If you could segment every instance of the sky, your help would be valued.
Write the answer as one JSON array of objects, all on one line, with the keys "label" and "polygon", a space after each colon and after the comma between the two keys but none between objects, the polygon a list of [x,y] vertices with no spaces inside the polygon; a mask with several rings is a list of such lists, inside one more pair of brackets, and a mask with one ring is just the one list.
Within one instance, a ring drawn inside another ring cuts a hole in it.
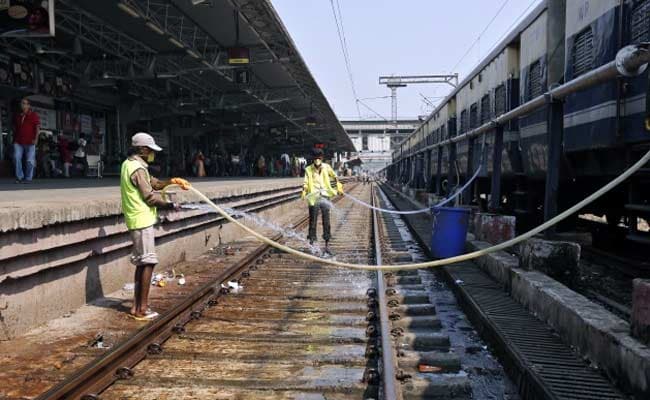
[{"label": "sky", "polygon": [[[409,75],[459,73],[461,81],[497,43],[514,27],[514,23],[531,11],[542,0],[271,0],[313,75],[337,115],[341,119],[368,119],[391,118],[390,89],[377,83],[380,75]],[[411,118],[429,114],[431,107],[423,98],[434,104],[451,91],[451,86],[444,84],[419,84],[397,89],[398,117]],[[332,3],[342,24],[356,95],[353,92],[332,8]],[[361,99],[359,104],[354,97]]]}]

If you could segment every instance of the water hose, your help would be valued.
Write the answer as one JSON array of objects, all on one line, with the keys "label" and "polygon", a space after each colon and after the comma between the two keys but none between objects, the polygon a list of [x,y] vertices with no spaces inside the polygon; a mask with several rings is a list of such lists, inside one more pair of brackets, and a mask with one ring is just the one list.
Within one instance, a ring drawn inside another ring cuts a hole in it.
[{"label": "water hose", "polygon": [[[277,249],[304,259],[323,264],[345,268],[376,271],[395,271],[437,267],[470,260],[505,249],[528,239],[572,215],[584,207],[602,196],[618,185],[650,161],[650,150],[642,158],[616,178],[575,205],[535,228],[519,236],[502,243],[480,250],[453,257],[425,262],[397,265],[384,265],[380,266],[363,264],[356,264],[321,258],[316,256],[299,251],[274,241],[264,236],[236,220],[202,193],[193,187],[189,189],[212,207],[226,219],[263,242]],[[179,186],[174,184],[164,189],[174,186]]]},{"label": "water hose", "polygon": [[[411,215],[421,213],[430,212],[432,208],[442,207],[459,196],[463,192],[467,189],[467,188],[479,175],[483,165],[483,160],[486,148],[486,138],[484,135],[481,151],[481,156],[479,160],[479,165],[476,171],[464,185],[457,190],[449,197],[443,200],[437,204],[430,207],[415,210],[403,211],[393,210],[376,207],[357,198],[346,193],[342,194],[346,197],[350,198],[352,201],[371,209],[385,213],[403,215]],[[458,176],[458,182],[461,180]]]},{"label": "water hose", "polygon": [[482,168],[482,165],[479,166],[474,174],[463,186],[458,189],[449,197],[443,200],[437,204],[430,207],[415,210],[403,211],[393,210],[376,207],[357,198],[351,195],[344,193],[343,195],[353,201],[368,208],[384,213],[404,215],[409,215],[427,212],[430,212],[432,208],[442,207],[459,196],[478,176]]}]

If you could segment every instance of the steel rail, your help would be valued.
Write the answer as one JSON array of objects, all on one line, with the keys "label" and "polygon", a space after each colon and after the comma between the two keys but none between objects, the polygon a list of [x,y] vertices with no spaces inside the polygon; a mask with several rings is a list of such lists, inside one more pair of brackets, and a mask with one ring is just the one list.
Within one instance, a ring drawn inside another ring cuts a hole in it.
[{"label": "steel rail", "polygon": [[[387,288],[383,271],[377,271],[377,290],[379,314],[381,342],[382,356],[382,372],[383,400],[401,400],[402,398],[397,379],[397,372],[395,368],[396,362],[396,358],[392,340],[387,302]],[[382,258],[380,232],[376,211],[372,210],[373,235],[374,239],[375,257],[375,265],[382,265]],[[374,207],[376,203],[375,196],[375,186],[371,186],[371,198],[372,204]]]},{"label": "steel rail", "polygon": [[439,147],[469,139],[486,133],[516,118],[523,116],[544,106],[552,99],[564,99],[569,95],[615,78],[620,75],[632,75],[638,71],[642,72],[650,61],[650,43],[643,43],[638,45],[627,46],[619,50],[616,59],[584,74],[568,82],[550,89],[545,93],[493,119],[474,129],[462,134],[408,153],[395,161]]},{"label": "steel rail", "polygon": [[[174,333],[183,333],[184,325],[194,319],[200,318],[202,311],[214,304],[221,293],[219,285],[243,271],[248,265],[252,264],[272,247],[263,243],[244,258],[222,272],[209,282],[193,292],[180,303],[164,313],[158,318],[126,339],[100,358],[83,367],[72,375],[36,398],[36,400],[71,400],[75,399],[88,400],[99,399],[99,394],[118,380],[130,378],[133,374],[132,368],[145,358],[149,354],[160,350],[162,344]],[[309,217],[303,217],[293,227],[303,227],[308,221]],[[273,237],[274,241],[280,240],[283,236],[279,234]],[[336,202],[341,199],[337,197]]]}]

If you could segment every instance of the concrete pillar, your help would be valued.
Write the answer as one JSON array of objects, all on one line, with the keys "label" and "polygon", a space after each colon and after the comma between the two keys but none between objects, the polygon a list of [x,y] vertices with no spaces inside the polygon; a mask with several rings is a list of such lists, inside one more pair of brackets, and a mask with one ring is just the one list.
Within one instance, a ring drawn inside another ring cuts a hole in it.
[{"label": "concrete pillar", "polygon": [[542,272],[555,279],[570,286],[574,284],[578,277],[578,268],[580,257],[580,245],[574,242],[550,241],[536,238],[532,238],[524,242],[519,247],[519,257],[520,267],[527,270],[536,270]]},{"label": "concrete pillar", "polygon": [[650,345],[650,279],[640,279],[638,278],[633,280],[632,312],[631,319],[631,330],[632,335],[644,343]]}]

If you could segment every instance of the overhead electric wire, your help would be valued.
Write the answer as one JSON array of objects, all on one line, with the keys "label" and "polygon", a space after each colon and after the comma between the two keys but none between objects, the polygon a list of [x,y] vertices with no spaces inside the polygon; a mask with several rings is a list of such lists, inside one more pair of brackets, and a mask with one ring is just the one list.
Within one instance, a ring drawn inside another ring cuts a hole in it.
[{"label": "overhead electric wire", "polygon": [[380,118],[387,122],[391,122],[390,121],[379,113],[369,106],[364,102],[360,99],[357,99],[356,101],[358,106],[359,102],[361,104],[369,110]]},{"label": "overhead electric wire", "polygon": [[[501,12],[509,2],[511,0],[505,0],[492,18],[474,41],[463,55],[458,61],[451,69],[450,71],[455,71],[456,69],[465,58],[479,41],[482,35],[486,32],[493,22],[494,22]],[[538,0],[533,0],[536,1]]]},{"label": "overhead electric wire", "polygon": [[487,53],[488,55],[511,31],[522,19],[530,9],[532,6],[539,2],[539,0],[532,0],[527,7],[513,22],[505,31],[497,41],[492,45]]},{"label": "overhead electric wire", "polygon": [[[347,42],[344,29],[342,15],[340,10],[340,6],[337,0],[335,7],[334,0],[330,0],[330,2],[336,26],[340,44],[344,59],[344,61],[354,98],[359,118],[361,120],[361,115],[358,103],[358,96],[356,91],[356,87],[352,70],[349,51],[347,46]],[[337,13],[337,8],[338,10],[338,16]]]}]

